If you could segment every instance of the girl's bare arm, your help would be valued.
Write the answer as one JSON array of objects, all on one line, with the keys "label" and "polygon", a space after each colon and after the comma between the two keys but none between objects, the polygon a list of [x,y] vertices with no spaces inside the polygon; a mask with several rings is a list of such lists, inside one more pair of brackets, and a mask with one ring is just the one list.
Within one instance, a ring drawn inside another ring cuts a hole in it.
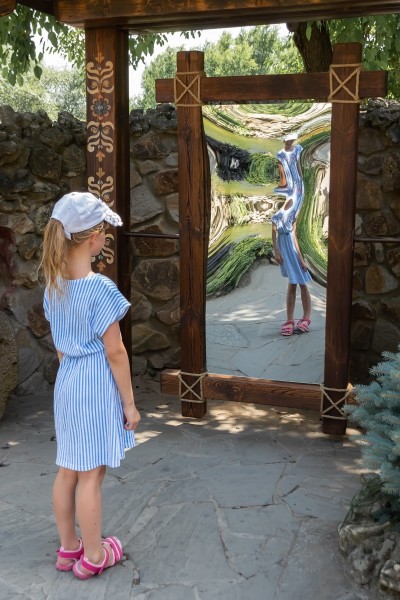
[{"label": "girl's bare arm", "polygon": [[293,226],[293,234],[295,246],[298,254],[301,265],[303,269],[303,270],[307,270],[307,266],[301,253],[298,242],[297,238],[296,227],[296,221]]},{"label": "girl's bare arm", "polygon": [[278,264],[282,264],[283,262],[280,252],[278,248],[277,241],[276,226],[273,222],[272,227],[272,238],[273,248],[275,256],[275,259]]},{"label": "girl's bare arm", "polygon": [[127,420],[126,429],[134,429],[140,421],[140,415],[136,408],[132,386],[130,369],[128,356],[121,337],[119,322],[115,321],[108,328],[103,336],[103,341],[105,348],[106,357],[122,399],[124,413]]}]

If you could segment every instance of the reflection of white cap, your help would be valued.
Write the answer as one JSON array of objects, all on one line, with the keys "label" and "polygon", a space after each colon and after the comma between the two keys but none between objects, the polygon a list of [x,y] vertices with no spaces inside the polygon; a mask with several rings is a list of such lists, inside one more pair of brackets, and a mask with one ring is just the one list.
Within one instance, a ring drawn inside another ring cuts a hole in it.
[{"label": "reflection of white cap", "polygon": [[282,139],[285,141],[297,140],[298,136],[298,134],[296,133],[289,133]]},{"label": "reflection of white cap", "polygon": [[101,200],[89,192],[72,192],[64,195],[55,205],[51,217],[58,220],[63,224],[65,235],[68,239],[71,239],[71,234],[81,232],[89,229],[105,221],[110,224],[117,226],[122,225],[122,221],[118,214],[114,212]]}]

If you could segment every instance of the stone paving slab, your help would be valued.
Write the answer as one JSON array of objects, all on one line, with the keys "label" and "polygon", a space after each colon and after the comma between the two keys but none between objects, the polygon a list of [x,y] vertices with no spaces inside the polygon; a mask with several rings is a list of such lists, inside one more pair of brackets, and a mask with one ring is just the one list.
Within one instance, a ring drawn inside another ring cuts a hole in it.
[{"label": "stone paving slab", "polygon": [[175,397],[160,394],[158,382],[140,378],[135,384],[142,421],[137,433],[138,447],[128,452],[120,468],[109,470],[104,481],[104,534],[118,535],[124,545],[125,557],[120,565],[87,582],[77,581],[71,573],[59,573],[54,568],[57,534],[51,507],[51,489],[56,470],[51,394],[13,399],[0,426],[0,519],[0,600],[106,600],[306,600],[372,600],[368,590],[361,590],[345,576],[344,560],[338,549],[337,528],[347,511],[350,500],[360,487],[359,451],[348,437],[339,438],[323,436],[318,415],[312,412],[225,402],[209,402],[207,416],[200,421],[181,417],[179,403]]}]

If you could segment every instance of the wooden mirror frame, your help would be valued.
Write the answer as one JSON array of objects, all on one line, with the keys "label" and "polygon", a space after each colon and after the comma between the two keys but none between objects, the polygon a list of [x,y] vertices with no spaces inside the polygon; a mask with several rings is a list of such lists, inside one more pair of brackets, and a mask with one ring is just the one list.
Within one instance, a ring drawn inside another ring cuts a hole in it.
[{"label": "wooden mirror frame", "polygon": [[[333,434],[345,434],[347,420],[340,409],[350,390],[348,379],[350,344],[354,223],[355,211],[359,102],[362,98],[386,95],[387,72],[361,72],[361,44],[352,43],[334,45],[333,62],[330,73],[214,78],[207,78],[204,73],[204,57],[202,52],[179,52],[177,56],[177,73],[174,80],[157,80],[156,85],[157,102],[175,102],[178,116],[178,155],[179,173],[181,337],[182,358],[180,371],[165,371],[162,375],[162,391],[179,395],[182,402],[182,415],[201,418],[206,413],[206,399],[215,399],[318,410],[322,404],[323,432]],[[265,100],[315,99],[332,102],[330,191],[329,196],[330,210],[328,244],[328,272],[324,383],[320,385],[278,381],[207,373],[206,360],[205,327],[206,276],[210,212],[210,176],[201,107],[204,103],[259,103]]]}]

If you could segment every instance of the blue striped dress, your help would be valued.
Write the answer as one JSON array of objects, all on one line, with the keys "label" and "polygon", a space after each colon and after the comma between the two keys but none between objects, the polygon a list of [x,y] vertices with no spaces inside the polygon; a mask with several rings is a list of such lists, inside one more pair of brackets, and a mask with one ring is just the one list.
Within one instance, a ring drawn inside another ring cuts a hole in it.
[{"label": "blue striped dress", "polygon": [[54,392],[54,411],[57,447],[56,465],[77,471],[87,471],[103,465],[118,467],[125,454],[125,449],[135,446],[134,432],[125,430],[121,398],[106,357],[102,337],[112,323],[121,319],[131,306],[111,280],[100,274],[92,274],[84,278],[66,281],[65,293],[61,298],[54,293],[50,302],[47,288],[44,297],[44,313],[50,324],[52,336],[56,349],[63,354],[56,380]]},{"label": "blue striped dress", "polygon": [[304,148],[298,143],[293,149],[289,151],[284,150],[279,151],[276,156],[282,165],[285,175],[286,183],[285,187],[275,188],[274,192],[284,197],[286,201],[291,200],[290,206],[285,210],[286,203],[272,216],[271,221],[276,226],[277,234],[277,243],[283,262],[280,266],[282,276],[287,277],[290,284],[304,285],[311,281],[311,276],[308,270],[304,270],[301,265],[295,242],[294,224],[302,204],[304,197],[304,188],[303,181],[298,166],[298,160]]}]

